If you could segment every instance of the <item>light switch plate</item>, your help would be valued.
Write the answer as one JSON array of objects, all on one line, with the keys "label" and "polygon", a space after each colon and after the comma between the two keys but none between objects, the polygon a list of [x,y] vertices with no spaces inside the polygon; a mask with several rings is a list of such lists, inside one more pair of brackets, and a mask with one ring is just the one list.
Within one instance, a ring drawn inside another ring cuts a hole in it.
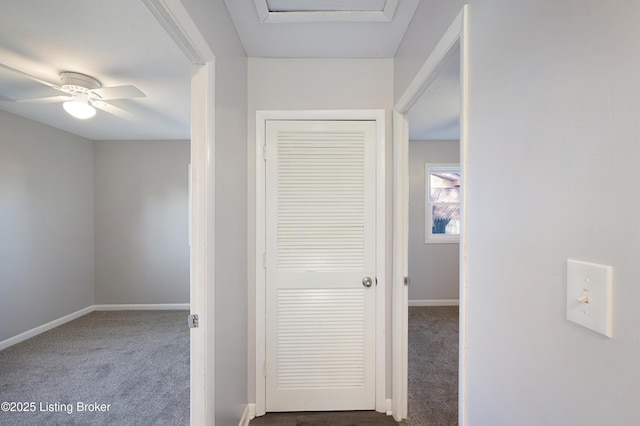
[{"label": "light switch plate", "polygon": [[612,311],[613,303],[613,267],[569,259],[567,259],[567,319],[610,338],[613,336],[613,315]]}]

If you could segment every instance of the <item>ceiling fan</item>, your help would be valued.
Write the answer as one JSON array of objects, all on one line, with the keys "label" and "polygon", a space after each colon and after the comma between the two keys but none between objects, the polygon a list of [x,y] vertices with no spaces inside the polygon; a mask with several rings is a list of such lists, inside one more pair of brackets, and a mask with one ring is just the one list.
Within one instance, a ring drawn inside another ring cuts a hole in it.
[{"label": "ceiling fan", "polygon": [[64,95],[43,98],[23,99],[14,100],[0,95],[0,101],[32,102],[37,103],[48,103],[63,102],[63,109],[75,118],[86,119],[93,117],[96,113],[96,108],[121,117],[128,118],[132,117],[129,113],[107,102],[109,100],[145,97],[144,93],[134,86],[130,85],[106,87],[102,87],[101,82],[90,76],[81,73],[65,71],[60,74],[60,84],[55,84],[41,79],[24,72],[0,63],[0,68],[7,70],[26,77],[34,81],[64,93]]}]

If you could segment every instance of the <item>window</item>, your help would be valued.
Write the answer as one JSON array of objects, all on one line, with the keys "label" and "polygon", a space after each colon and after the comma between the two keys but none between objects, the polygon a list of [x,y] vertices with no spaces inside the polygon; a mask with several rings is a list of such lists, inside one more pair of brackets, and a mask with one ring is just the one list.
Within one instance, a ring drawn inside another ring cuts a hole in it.
[{"label": "window", "polygon": [[425,243],[458,243],[460,231],[460,166],[456,164],[434,164],[426,163],[425,168],[425,208],[426,212],[425,235]]}]

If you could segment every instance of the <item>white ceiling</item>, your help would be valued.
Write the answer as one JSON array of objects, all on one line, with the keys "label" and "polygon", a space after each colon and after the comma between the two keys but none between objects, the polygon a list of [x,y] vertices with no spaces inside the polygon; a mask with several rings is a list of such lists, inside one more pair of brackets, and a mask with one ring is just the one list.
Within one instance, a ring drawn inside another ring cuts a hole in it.
[{"label": "white ceiling", "polygon": [[[0,109],[94,140],[127,139],[190,139],[190,83],[191,65],[184,55],[144,6],[142,0],[21,0],[4,2],[0,16],[0,62],[55,84],[59,84],[59,74],[64,71],[80,72],[96,78],[105,86],[134,85],[147,95],[142,98],[109,101],[115,106],[131,114],[127,119],[100,111],[90,120],[76,120],[64,112],[61,103],[42,104],[2,101],[2,96],[17,99],[61,95],[56,90],[0,68]],[[224,0],[249,57],[303,57],[360,58],[393,57],[421,0]],[[431,88],[410,114],[411,138],[456,139],[458,111],[458,82],[450,77],[457,74],[456,69],[449,69]],[[310,12],[317,1],[338,11]],[[278,12],[282,9],[305,10],[301,12]]]},{"label": "white ceiling", "polygon": [[[135,85],[147,97],[109,101],[113,105],[130,113],[130,117],[125,119],[98,110],[96,116],[88,120],[77,120],[64,112],[61,103],[40,104],[0,101],[0,109],[94,140],[123,139],[190,139],[190,86],[191,64],[140,1],[124,0],[60,0],[54,1],[32,0],[4,1],[0,18],[0,62],[54,84],[60,84],[59,75],[61,71],[74,71],[89,75],[99,80],[103,86]],[[63,94],[41,84],[7,71],[0,69],[0,95],[13,99],[54,96]]]}]

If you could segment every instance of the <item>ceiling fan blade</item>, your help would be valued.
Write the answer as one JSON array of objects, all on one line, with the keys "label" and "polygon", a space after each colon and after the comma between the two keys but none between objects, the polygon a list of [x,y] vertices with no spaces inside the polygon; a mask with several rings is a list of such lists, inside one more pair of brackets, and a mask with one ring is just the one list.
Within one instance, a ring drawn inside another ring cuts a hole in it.
[{"label": "ceiling fan blade", "polygon": [[126,111],[125,110],[102,101],[91,101],[91,104],[96,108],[106,112],[124,119],[133,121],[136,117],[134,115]]},{"label": "ceiling fan blade", "polygon": [[91,92],[97,95],[100,99],[104,100],[119,99],[132,98],[145,97],[146,95],[136,87],[131,85],[124,85],[126,86],[121,86],[105,87],[91,90]]},{"label": "ceiling fan blade", "polygon": [[23,99],[17,101],[17,102],[22,103],[52,103],[68,101],[73,99],[73,97],[71,96],[64,96],[60,95],[62,96],[47,97],[43,98]]},{"label": "ceiling fan blade", "polygon": [[0,68],[7,70],[26,77],[41,84],[42,84],[57,90],[64,91],[62,88],[54,84],[38,78],[22,71],[16,69],[8,66],[4,64],[0,63]]}]

